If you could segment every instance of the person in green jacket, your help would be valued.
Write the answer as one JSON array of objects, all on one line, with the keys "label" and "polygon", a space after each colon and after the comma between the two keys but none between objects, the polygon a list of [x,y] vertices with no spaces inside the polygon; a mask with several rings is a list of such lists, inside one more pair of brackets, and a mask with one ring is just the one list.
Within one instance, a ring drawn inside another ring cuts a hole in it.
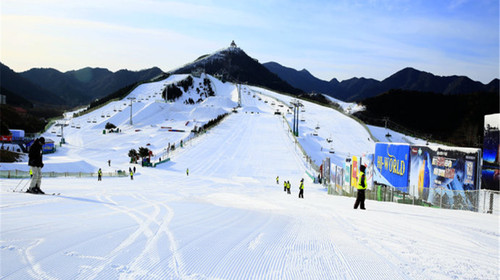
[{"label": "person in green jacket", "polygon": [[365,171],[366,167],[364,165],[360,165],[360,170],[357,188],[357,197],[354,205],[354,209],[357,209],[359,205],[361,210],[366,210],[365,205],[365,191],[367,187],[366,185],[365,178]]},{"label": "person in green jacket", "polygon": [[298,197],[301,198],[305,198],[303,197],[304,189],[304,179],[302,178],[300,182],[299,189],[299,193]]},{"label": "person in green jacket", "polygon": [[97,176],[98,174],[98,181],[102,181],[102,172],[101,168],[99,168],[98,172]]},{"label": "person in green jacket", "polygon": [[287,181],[287,193],[290,194],[291,194],[290,188],[291,190],[291,185],[289,181]]}]

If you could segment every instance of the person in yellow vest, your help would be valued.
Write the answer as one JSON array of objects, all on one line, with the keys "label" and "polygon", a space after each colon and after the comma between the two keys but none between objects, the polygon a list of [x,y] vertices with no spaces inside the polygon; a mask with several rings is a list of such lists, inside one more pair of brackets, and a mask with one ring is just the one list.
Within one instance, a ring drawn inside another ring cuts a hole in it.
[{"label": "person in yellow vest", "polygon": [[132,181],[133,179],[133,175],[134,175],[133,171],[130,171],[130,177]]},{"label": "person in yellow vest", "polygon": [[284,181],[284,192],[288,191],[287,190],[287,181]]},{"label": "person in yellow vest", "polygon": [[279,184],[279,176],[277,176],[276,179],[276,183]]},{"label": "person in yellow vest", "polygon": [[187,168],[186,171],[186,175],[189,176],[189,168]]},{"label": "person in yellow vest", "polygon": [[298,197],[301,198],[305,198],[303,197],[304,189],[304,179],[302,178],[300,182],[299,189],[299,193]]},{"label": "person in yellow vest", "polygon": [[290,189],[291,189],[291,185],[289,181],[287,181],[287,194],[291,194]]},{"label": "person in yellow vest", "polygon": [[29,174],[30,174],[30,178],[34,177],[33,176],[33,172],[32,169],[30,169]]},{"label": "person in yellow vest", "polygon": [[354,205],[354,209],[357,209],[359,205],[361,210],[365,210],[365,203],[364,205],[365,199],[365,191],[367,187],[366,185],[365,176],[365,171],[366,167],[363,165],[361,165],[360,168],[358,183],[356,187],[357,189],[357,197]]},{"label": "person in yellow vest", "polygon": [[98,181],[102,181],[102,172],[101,168],[99,168],[98,173]]}]

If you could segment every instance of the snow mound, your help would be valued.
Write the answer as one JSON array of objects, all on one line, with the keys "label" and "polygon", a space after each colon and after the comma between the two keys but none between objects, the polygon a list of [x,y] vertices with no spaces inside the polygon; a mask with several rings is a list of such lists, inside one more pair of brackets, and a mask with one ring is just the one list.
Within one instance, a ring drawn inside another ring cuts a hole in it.
[{"label": "snow mound", "polygon": [[214,96],[216,97],[211,97],[204,100],[201,104],[203,106],[221,107],[230,109],[236,107],[238,104],[230,99],[230,98],[219,96]]},{"label": "snow mound", "polygon": [[220,107],[196,107],[189,114],[191,119],[196,119],[194,120],[202,121],[206,120],[207,121],[215,118],[220,115],[222,115],[228,112],[228,110],[226,110]]}]

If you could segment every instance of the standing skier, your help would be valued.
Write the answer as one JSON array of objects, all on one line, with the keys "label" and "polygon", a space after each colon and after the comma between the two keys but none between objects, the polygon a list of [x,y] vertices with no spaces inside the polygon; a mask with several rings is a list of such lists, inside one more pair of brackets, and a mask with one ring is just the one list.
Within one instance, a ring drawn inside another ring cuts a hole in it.
[{"label": "standing skier", "polygon": [[32,177],[30,186],[26,192],[36,194],[44,194],[44,192],[40,189],[42,172],[41,171],[44,165],[42,160],[43,146],[45,143],[45,137],[40,137],[34,141],[30,148],[29,153],[29,159],[28,163],[31,168],[33,172],[33,177]]},{"label": "standing skier", "polygon": [[186,171],[186,175],[189,176],[189,168],[187,168]]},{"label": "standing skier", "polygon": [[291,190],[291,185],[289,181],[287,181],[287,194],[291,194],[290,188]]},{"label": "standing skier", "polygon": [[363,164],[362,166],[361,164],[360,169],[358,184],[356,187],[358,189],[357,192],[357,197],[354,205],[354,209],[357,209],[359,204],[360,208],[360,209],[365,210],[365,203],[364,205],[365,199],[365,191],[367,187],[366,186],[365,177],[365,173],[364,173],[366,168]]},{"label": "standing skier", "polygon": [[130,172],[130,176],[131,180],[133,180],[133,176],[134,174],[130,168],[129,167]]},{"label": "standing skier", "polygon": [[101,168],[99,168],[98,173],[98,181],[102,181],[102,172]]},{"label": "standing skier", "polygon": [[287,190],[287,181],[284,181],[284,192],[288,191]]},{"label": "standing skier", "polygon": [[302,178],[300,182],[299,189],[299,193],[298,197],[301,198],[305,198],[303,197],[304,189],[304,179]]},{"label": "standing skier", "polygon": [[277,176],[276,178],[276,182],[279,186],[279,176]]}]

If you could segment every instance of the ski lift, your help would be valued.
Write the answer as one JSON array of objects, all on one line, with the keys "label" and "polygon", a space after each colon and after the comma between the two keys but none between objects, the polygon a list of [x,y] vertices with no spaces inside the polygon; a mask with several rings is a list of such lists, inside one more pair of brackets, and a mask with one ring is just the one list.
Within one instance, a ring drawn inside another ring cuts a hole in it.
[{"label": "ski lift", "polygon": [[393,136],[389,133],[388,133],[384,136],[387,138],[389,138]]},{"label": "ski lift", "polygon": [[106,117],[110,117],[110,115],[111,114],[107,113]]},{"label": "ski lift", "polygon": [[332,146],[329,150],[329,153],[334,154],[335,152]]},{"label": "ski lift", "polygon": [[318,122],[315,128],[316,129],[320,129],[319,123]]},{"label": "ski lift", "polygon": [[305,119],[301,119],[301,122],[305,122]]},{"label": "ski lift", "polygon": [[51,133],[54,134],[57,132],[54,130],[52,130]]},{"label": "ski lift", "polygon": [[76,129],[80,129],[81,128],[79,124],[77,126],[76,124]]},{"label": "ski lift", "polygon": [[314,129],[313,136],[318,136],[318,132],[315,130]]},{"label": "ski lift", "polygon": [[330,143],[333,141],[331,138],[327,138],[326,140],[329,144]]},{"label": "ski lift", "polygon": [[91,123],[91,120],[89,119],[87,119],[87,123]]}]

